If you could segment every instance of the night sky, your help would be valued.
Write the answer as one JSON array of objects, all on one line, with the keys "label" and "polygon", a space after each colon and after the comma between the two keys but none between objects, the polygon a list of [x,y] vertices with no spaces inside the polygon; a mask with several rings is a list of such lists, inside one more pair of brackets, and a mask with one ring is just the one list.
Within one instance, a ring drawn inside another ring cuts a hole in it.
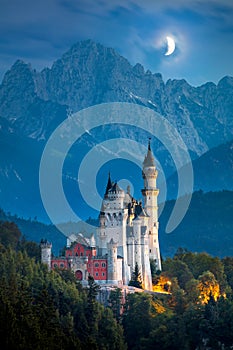
[{"label": "night sky", "polygon": [[[115,49],[122,55],[128,59],[131,64],[141,63],[145,69],[149,69],[154,73],[160,72],[165,81],[170,78],[185,79],[192,85],[200,85],[208,81],[218,82],[225,75],[233,75],[233,0],[227,0],[189,0],[134,0],[130,1],[120,0],[0,0],[0,79],[16,60],[20,59],[32,64],[32,67],[38,70],[48,67],[75,43],[80,40],[91,39],[104,45]],[[166,36],[172,37],[176,43],[176,49],[172,55],[165,56],[166,48]]]}]

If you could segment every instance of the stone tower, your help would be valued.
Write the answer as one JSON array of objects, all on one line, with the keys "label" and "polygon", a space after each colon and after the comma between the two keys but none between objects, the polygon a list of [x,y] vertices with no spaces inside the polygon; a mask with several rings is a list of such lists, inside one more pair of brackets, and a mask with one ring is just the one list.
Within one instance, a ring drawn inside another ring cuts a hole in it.
[{"label": "stone tower", "polygon": [[156,169],[154,158],[151,150],[150,139],[149,140],[147,154],[144,160],[142,174],[144,182],[144,187],[142,190],[142,194],[144,198],[144,208],[146,212],[149,216],[148,222],[149,244],[149,258],[155,260],[156,264],[158,270],[161,270],[161,262],[159,245],[158,236],[158,229],[159,225],[158,220],[158,206],[157,199],[159,192],[157,188],[156,183],[158,173]]},{"label": "stone tower", "polygon": [[114,239],[111,239],[109,243],[107,244],[108,254],[108,259],[107,257],[108,264],[108,283],[115,284],[119,283],[118,282],[117,263],[117,243],[112,240]]},{"label": "stone tower", "polygon": [[52,244],[46,240],[41,240],[40,246],[41,248],[41,262],[47,265],[49,270],[51,269],[51,254]]},{"label": "stone tower", "polygon": [[99,254],[103,256],[107,253],[109,256],[109,243],[113,241],[117,243],[117,254],[123,258],[123,280],[126,285],[129,280],[129,273],[127,253],[126,221],[127,221],[128,210],[125,206],[124,200],[125,198],[125,192],[120,188],[116,182],[111,182],[110,175],[109,177],[99,217],[99,226],[97,229],[97,245],[99,249]]}]

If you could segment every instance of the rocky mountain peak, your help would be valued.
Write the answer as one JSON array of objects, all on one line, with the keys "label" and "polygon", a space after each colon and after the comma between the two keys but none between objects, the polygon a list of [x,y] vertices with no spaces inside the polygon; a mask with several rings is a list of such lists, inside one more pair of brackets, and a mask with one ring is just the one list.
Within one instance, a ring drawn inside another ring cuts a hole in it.
[{"label": "rocky mountain peak", "polygon": [[218,84],[218,88],[223,89],[233,89],[233,77],[229,76],[226,76],[224,77],[220,80]]},{"label": "rocky mountain peak", "polygon": [[[10,70],[8,70],[4,76],[2,83],[0,87],[11,84],[20,84],[20,80],[23,83],[27,81],[28,84],[30,84],[33,80],[32,78],[33,72],[30,64],[28,64],[21,60],[17,60],[12,66]],[[26,89],[27,89],[29,85],[26,85],[26,84],[22,87]]]},{"label": "rocky mountain peak", "polygon": [[29,104],[34,100],[35,96],[34,72],[33,72],[30,64],[27,64],[21,60],[17,60],[13,65],[10,70],[7,71],[0,86],[0,106],[1,104],[0,115],[3,117],[11,119],[16,119],[23,113],[27,110]]},{"label": "rocky mountain peak", "polygon": [[127,102],[136,103],[151,108],[166,117],[178,130],[184,139],[189,149],[195,154],[200,155],[210,147],[221,143],[231,138],[233,134],[233,117],[232,113],[233,77],[224,77],[217,86],[211,82],[197,88],[188,84],[186,80],[170,79],[165,84],[160,73],[145,72],[144,67],[139,63],[133,66],[123,57],[113,49],[104,46],[91,40],[85,40],[75,44],[57,60],[53,64],[51,68],[47,68],[38,73],[32,69],[30,65],[18,60],[6,74],[0,89],[0,116],[11,120],[16,119],[21,121],[17,124],[17,130],[31,137],[44,137],[50,133],[46,128],[56,125],[66,117],[66,109],[70,109],[74,112],[90,106],[106,102]]}]

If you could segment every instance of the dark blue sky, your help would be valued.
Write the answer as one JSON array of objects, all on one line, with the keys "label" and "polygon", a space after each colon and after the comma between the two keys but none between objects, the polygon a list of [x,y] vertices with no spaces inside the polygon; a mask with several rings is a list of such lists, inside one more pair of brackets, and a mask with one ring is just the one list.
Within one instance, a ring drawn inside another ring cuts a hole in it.
[{"label": "dark blue sky", "polygon": [[[185,78],[191,85],[200,85],[208,81],[218,82],[225,75],[233,75],[233,0],[227,0],[172,0],[115,0],[0,0],[0,80],[3,75],[18,58],[31,63],[33,68],[40,70],[47,66],[50,67],[54,60],[58,58],[75,43],[80,40],[91,39],[103,44],[114,48],[134,65],[138,62],[154,73],[161,72],[165,81],[170,78]],[[168,56],[164,55],[166,48],[166,36],[172,36],[176,42],[176,49],[173,55]]]}]

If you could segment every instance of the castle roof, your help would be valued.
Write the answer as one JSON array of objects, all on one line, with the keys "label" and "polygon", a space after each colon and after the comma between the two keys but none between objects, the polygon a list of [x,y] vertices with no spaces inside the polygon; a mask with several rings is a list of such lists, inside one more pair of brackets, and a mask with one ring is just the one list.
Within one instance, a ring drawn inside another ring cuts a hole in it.
[{"label": "castle roof", "polygon": [[141,202],[140,204],[136,205],[135,208],[135,218],[140,217],[149,217],[149,216],[146,212],[142,206]]},{"label": "castle roof", "polygon": [[75,238],[75,243],[79,243],[84,246],[89,247],[90,245],[90,241],[89,239],[84,237],[81,233],[77,233],[79,234],[74,234]]},{"label": "castle roof", "polygon": [[112,187],[112,183],[111,179],[110,172],[109,173],[108,180],[105,192],[105,196],[107,196],[108,192]]},{"label": "castle roof", "polygon": [[144,208],[141,207],[141,211],[139,215],[139,217],[149,217],[149,216],[146,212]]},{"label": "castle roof", "polygon": [[108,192],[109,193],[125,192],[119,187],[119,185],[117,183],[116,181],[115,184],[114,182]]},{"label": "castle roof", "polygon": [[148,144],[148,148],[147,155],[146,155],[143,163],[143,167],[146,167],[155,166],[155,163],[153,155],[151,149],[150,142],[150,138]]}]

